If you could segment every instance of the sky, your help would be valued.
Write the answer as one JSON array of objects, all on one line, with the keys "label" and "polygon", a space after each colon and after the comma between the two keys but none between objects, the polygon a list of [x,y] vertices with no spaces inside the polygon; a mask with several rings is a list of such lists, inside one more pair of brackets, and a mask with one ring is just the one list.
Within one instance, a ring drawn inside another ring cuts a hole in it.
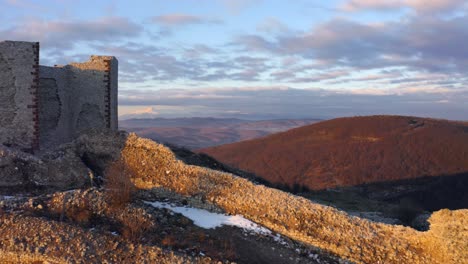
[{"label": "sky", "polygon": [[86,1],[56,0],[0,0],[0,40],[41,41],[41,65],[50,65],[86,61],[91,54],[116,56],[119,61],[119,114],[122,119],[133,117],[181,117],[204,116],[256,119],[291,118],[330,118],[344,116],[384,114],[411,115],[468,121],[468,0],[336,0],[332,1],[234,0],[143,0],[135,1],[113,0]]}]

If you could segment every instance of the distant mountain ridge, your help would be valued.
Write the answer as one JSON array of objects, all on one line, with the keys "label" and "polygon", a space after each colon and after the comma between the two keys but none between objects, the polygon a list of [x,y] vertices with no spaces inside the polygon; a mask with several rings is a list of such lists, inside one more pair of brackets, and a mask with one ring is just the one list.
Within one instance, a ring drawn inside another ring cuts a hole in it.
[{"label": "distant mountain ridge", "polygon": [[256,139],[199,150],[222,162],[240,169],[254,173],[270,182],[292,186],[299,185],[315,190],[345,186],[352,186],[369,183],[418,178],[426,176],[438,176],[468,173],[468,123],[424,118],[400,116],[367,116],[361,117],[341,118],[325,121]]},{"label": "distant mountain ridge", "polygon": [[119,125],[126,128],[131,127],[143,128],[154,127],[197,127],[211,125],[229,125],[247,122],[251,122],[251,121],[233,118],[224,118],[202,117],[191,117],[187,118],[137,118],[122,120],[119,121]]},{"label": "distant mountain ridge", "polygon": [[319,121],[319,119],[288,119],[266,120],[246,120],[229,118],[193,117],[195,118],[164,118],[134,119],[124,120],[120,121],[120,128],[154,140],[191,149],[195,149],[230,143],[261,137],[274,133],[309,124]]}]

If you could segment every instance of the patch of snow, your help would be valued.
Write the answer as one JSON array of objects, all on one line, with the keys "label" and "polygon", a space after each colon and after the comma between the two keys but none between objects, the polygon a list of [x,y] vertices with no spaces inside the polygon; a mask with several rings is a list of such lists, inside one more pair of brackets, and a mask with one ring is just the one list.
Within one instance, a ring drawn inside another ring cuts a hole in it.
[{"label": "patch of snow", "polygon": [[264,235],[271,235],[272,233],[270,230],[255,223],[245,218],[241,215],[228,215],[217,213],[213,213],[206,210],[188,207],[181,207],[161,202],[151,202],[145,201],[145,203],[157,208],[165,208],[175,212],[179,213],[192,220],[194,224],[198,226],[206,229],[210,229],[218,227],[225,225],[233,226],[241,228],[245,230]]}]

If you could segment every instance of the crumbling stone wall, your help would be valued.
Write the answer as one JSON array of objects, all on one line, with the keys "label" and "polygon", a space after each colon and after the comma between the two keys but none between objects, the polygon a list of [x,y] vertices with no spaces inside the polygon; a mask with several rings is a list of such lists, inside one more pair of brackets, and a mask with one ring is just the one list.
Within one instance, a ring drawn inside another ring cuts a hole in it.
[{"label": "crumbling stone wall", "polygon": [[98,126],[114,130],[117,130],[117,81],[118,63],[115,57],[109,56],[92,56],[89,61],[82,63],[72,63],[69,68],[72,72],[71,85],[78,100],[76,107],[77,119],[76,128],[78,132],[89,128]]},{"label": "crumbling stone wall", "polygon": [[81,63],[71,63],[70,65],[50,67],[44,66],[40,66],[39,99],[41,104],[39,117],[40,123],[40,140],[41,146],[51,146],[71,140],[83,132],[91,128],[108,129],[117,130],[117,80],[118,62],[114,57],[108,56],[91,56],[89,61]]},{"label": "crumbling stone wall", "polygon": [[40,76],[39,83],[39,100],[41,105],[39,113],[40,146],[53,145],[63,142],[67,142],[73,138],[66,132],[70,129],[69,122],[66,117],[70,115],[69,103],[67,98],[69,98],[67,89],[68,77],[64,69],[44,66],[40,66],[39,71]]},{"label": "crumbling stone wall", "polygon": [[0,43],[0,144],[17,147],[24,150],[29,149],[36,150],[40,147],[46,148],[70,141],[86,130],[93,128],[117,130],[117,100],[118,78],[118,62],[114,56],[91,56],[90,61],[62,66],[39,66],[39,43],[6,41]]},{"label": "crumbling stone wall", "polygon": [[38,100],[37,96],[38,86],[39,43],[29,42],[23,42],[5,41],[0,43],[0,143],[10,146],[25,150],[30,150],[38,147],[39,142],[38,111]]}]

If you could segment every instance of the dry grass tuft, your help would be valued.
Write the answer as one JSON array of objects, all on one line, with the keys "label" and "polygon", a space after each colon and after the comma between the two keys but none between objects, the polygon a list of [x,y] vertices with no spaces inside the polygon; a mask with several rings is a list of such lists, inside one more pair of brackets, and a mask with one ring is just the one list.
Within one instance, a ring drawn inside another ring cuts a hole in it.
[{"label": "dry grass tuft", "polygon": [[[124,211],[126,206],[130,203],[136,190],[136,188],[131,179],[135,176],[135,171],[127,165],[126,161],[118,160],[108,167],[105,172],[105,193],[106,201],[108,205],[109,213],[118,215]],[[150,230],[154,227],[153,221],[144,215],[139,213],[135,213],[133,214],[126,214],[126,217],[119,218],[120,230],[122,236],[131,241],[136,242],[141,240],[146,232]]]},{"label": "dry grass tuft", "polygon": [[64,208],[64,212],[67,218],[79,224],[84,225],[88,224],[91,219],[93,215],[93,213],[89,200],[85,197],[81,198],[83,199],[77,201],[78,203],[74,205],[69,208],[68,209]]},{"label": "dry grass tuft", "polygon": [[119,209],[130,202],[136,189],[134,185],[131,180],[135,173],[126,163],[121,160],[118,160],[112,164],[106,169],[105,173],[105,177],[106,199],[111,209]]},{"label": "dry grass tuft", "polygon": [[152,230],[155,226],[154,222],[149,218],[144,215],[137,213],[129,214],[125,217],[120,220],[121,227],[120,231],[123,237],[131,241],[136,242],[141,241],[146,233]]}]

